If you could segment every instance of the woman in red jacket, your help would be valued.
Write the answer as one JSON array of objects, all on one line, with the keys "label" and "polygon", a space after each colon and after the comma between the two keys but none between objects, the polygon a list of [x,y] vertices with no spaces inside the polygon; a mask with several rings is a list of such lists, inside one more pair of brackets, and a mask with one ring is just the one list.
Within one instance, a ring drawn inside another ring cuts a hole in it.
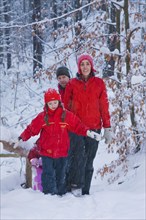
[{"label": "woman in red jacket", "polygon": [[45,93],[44,98],[45,104],[44,111],[38,114],[36,118],[32,120],[31,125],[30,123],[21,135],[20,134],[19,140],[21,139],[24,141],[26,141],[33,136],[40,134],[37,144],[39,148],[39,152],[42,158],[42,184],[44,195],[49,193],[53,195],[55,194],[62,195],[66,192],[65,178],[67,166],[67,159],[70,142],[68,132],[71,131],[79,135],[88,136],[86,135],[92,136],[97,139],[101,137],[98,134],[88,131],[88,127],[84,126],[79,119],[79,118],[72,113],[62,108],[60,94],[54,89],[50,89]]},{"label": "woman in red jacket", "polygon": [[[102,126],[104,129],[104,138],[106,139],[106,143],[109,143],[111,140],[111,136],[109,108],[108,100],[105,85],[103,80],[94,75],[95,70],[93,66],[93,61],[92,57],[87,54],[80,56],[78,60],[78,70],[77,77],[70,80],[66,87],[64,99],[64,107],[71,111],[80,118],[82,122],[92,130],[100,133]],[[71,139],[70,160],[70,165],[68,175],[68,182],[74,195],[79,196],[82,194],[89,194],[90,186],[92,178],[93,172],[93,161],[95,157],[98,147],[98,142],[93,139],[86,137],[78,136],[72,133]]]}]

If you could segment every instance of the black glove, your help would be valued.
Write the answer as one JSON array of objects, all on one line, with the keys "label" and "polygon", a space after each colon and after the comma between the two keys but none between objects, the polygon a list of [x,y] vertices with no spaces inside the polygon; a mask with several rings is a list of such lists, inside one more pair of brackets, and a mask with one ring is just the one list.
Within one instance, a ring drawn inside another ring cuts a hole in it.
[{"label": "black glove", "polygon": [[20,135],[18,138],[18,141],[22,140],[22,137]]}]

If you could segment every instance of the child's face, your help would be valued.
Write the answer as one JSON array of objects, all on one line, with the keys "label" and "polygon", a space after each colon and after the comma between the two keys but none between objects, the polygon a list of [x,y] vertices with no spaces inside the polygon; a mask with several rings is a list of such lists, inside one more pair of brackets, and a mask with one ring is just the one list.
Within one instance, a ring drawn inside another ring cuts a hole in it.
[{"label": "child's face", "polygon": [[47,103],[47,104],[50,109],[54,111],[55,109],[56,111],[57,106],[58,108],[59,102],[58,100],[54,100]]}]

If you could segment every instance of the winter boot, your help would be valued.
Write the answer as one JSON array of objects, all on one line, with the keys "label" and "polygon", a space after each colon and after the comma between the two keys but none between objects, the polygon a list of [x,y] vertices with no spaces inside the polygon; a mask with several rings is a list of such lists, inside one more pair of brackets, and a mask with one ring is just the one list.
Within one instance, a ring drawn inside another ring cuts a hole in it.
[{"label": "winter boot", "polygon": [[82,189],[81,188],[73,187],[71,189],[71,193],[76,197],[81,197],[82,195]]}]

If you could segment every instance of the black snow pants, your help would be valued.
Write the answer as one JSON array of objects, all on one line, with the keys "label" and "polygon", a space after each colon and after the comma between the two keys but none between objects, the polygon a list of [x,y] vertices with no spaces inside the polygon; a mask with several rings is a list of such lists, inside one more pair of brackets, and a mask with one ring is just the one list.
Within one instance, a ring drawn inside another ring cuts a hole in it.
[{"label": "black snow pants", "polygon": [[[76,188],[82,188],[82,194],[89,194],[90,187],[93,174],[94,170],[93,163],[98,148],[98,144],[99,142],[95,140],[88,137],[78,136],[75,134],[71,133],[70,136],[70,148],[68,160],[67,179],[68,192],[72,186],[76,186]],[[100,130],[96,130],[96,132],[100,133]]]}]

